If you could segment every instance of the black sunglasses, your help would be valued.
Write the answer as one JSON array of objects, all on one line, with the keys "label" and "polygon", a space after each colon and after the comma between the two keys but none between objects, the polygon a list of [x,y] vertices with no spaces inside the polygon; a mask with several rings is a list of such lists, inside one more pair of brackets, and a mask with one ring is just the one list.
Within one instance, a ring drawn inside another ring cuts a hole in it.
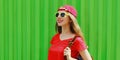
[{"label": "black sunglasses", "polygon": [[56,13],[56,17],[58,17],[60,14],[61,17],[65,17],[66,14],[64,13]]}]

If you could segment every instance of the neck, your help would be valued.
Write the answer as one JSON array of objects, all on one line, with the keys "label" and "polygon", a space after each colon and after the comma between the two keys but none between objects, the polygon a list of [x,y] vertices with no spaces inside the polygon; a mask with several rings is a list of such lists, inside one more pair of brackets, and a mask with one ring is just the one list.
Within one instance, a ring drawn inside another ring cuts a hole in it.
[{"label": "neck", "polygon": [[71,34],[70,27],[70,25],[64,25],[66,26],[62,26],[62,33],[60,34]]}]

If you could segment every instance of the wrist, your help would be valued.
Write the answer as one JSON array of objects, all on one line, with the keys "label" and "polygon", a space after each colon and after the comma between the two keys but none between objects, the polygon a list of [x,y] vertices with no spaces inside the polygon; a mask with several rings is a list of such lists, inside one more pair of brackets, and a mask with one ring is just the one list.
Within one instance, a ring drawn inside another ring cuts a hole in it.
[{"label": "wrist", "polygon": [[67,60],[71,60],[72,58],[69,54],[67,57]]},{"label": "wrist", "polygon": [[70,57],[72,56],[67,56],[67,60],[77,60],[77,59]]}]

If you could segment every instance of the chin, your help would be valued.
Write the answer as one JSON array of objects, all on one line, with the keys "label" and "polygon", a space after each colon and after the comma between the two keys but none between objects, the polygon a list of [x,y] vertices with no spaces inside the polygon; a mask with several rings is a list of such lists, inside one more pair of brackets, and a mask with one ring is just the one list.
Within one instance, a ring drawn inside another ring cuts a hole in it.
[{"label": "chin", "polygon": [[63,24],[59,24],[58,22],[58,26],[63,26]]},{"label": "chin", "polygon": [[58,26],[63,26],[60,24],[58,24]]}]

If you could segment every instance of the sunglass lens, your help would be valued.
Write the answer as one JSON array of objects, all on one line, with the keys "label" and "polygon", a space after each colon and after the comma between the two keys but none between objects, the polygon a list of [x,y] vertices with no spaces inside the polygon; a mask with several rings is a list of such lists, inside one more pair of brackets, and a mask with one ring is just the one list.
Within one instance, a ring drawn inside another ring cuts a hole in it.
[{"label": "sunglass lens", "polygon": [[56,17],[58,17],[59,13],[56,13]]},{"label": "sunglass lens", "polygon": [[61,17],[64,17],[65,15],[65,13],[61,13]]}]

